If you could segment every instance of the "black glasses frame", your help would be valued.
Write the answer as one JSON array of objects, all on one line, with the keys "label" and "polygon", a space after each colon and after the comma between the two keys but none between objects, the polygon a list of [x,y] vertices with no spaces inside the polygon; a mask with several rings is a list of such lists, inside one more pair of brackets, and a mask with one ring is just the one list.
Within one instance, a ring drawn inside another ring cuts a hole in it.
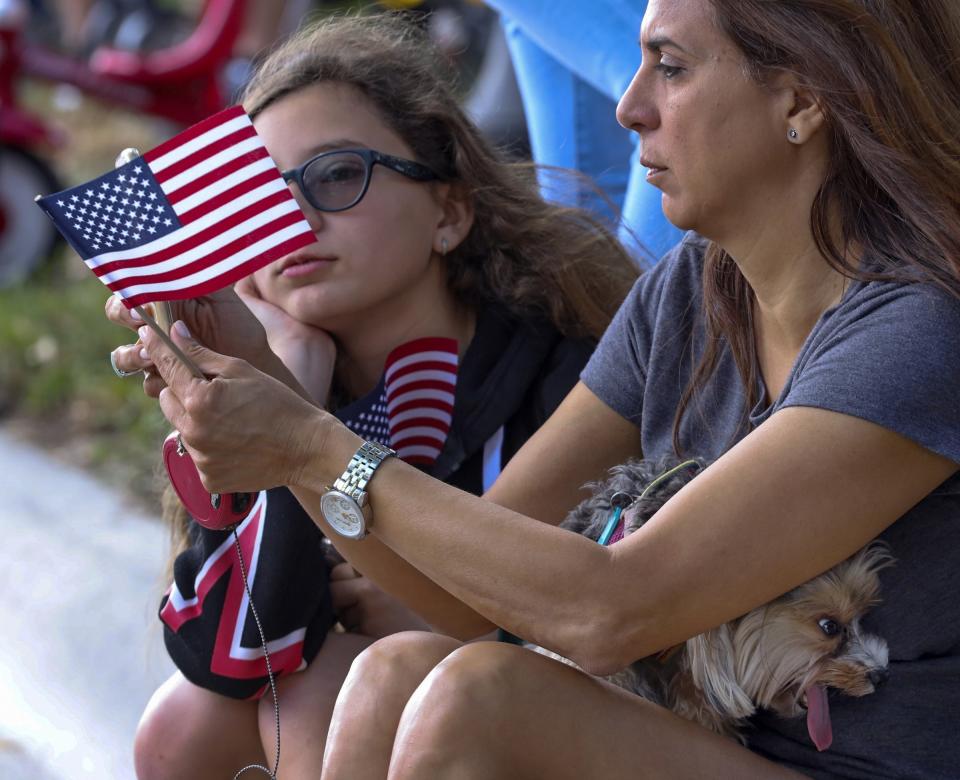
[{"label": "black glasses frame", "polygon": [[[408,178],[418,181],[428,181],[440,179],[438,175],[428,167],[420,163],[406,159],[385,154],[372,149],[358,148],[356,149],[337,149],[321,153],[309,159],[298,167],[281,172],[281,176],[286,183],[294,181],[307,201],[314,208],[321,212],[332,213],[343,211],[356,206],[364,197],[369,187],[374,165],[380,164]],[[364,182],[357,196],[350,204],[337,208],[324,207],[315,202],[304,182],[304,173],[309,166],[318,160],[329,156],[349,153],[360,157],[365,163]]]}]

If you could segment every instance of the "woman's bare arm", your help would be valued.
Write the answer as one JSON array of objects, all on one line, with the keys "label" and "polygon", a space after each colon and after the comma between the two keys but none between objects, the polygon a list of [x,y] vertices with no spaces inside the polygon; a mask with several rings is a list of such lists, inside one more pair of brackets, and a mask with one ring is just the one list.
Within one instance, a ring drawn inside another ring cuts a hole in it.
[{"label": "woman's bare arm", "polygon": [[[447,486],[394,459],[384,462],[370,486],[374,539],[340,544],[353,565],[391,591],[414,594],[416,608],[440,628],[464,636],[487,621],[566,655],[592,671],[609,671],[743,613],[831,567],[871,540],[956,470],[957,465],[888,430],[857,418],[813,408],[789,408],[776,413],[673,497],[644,528],[611,549]],[[170,386],[160,403],[193,452],[209,488],[223,491],[254,487],[257,479],[294,485],[319,526],[327,530],[316,500],[342,470],[361,441],[342,425],[242,362],[220,357],[184,340],[180,342],[214,380],[197,380],[176,367],[174,358],[148,336],[147,345]],[[583,387],[576,390],[505,472],[502,484],[490,494],[551,521],[577,500],[576,485],[637,450],[639,434]],[[243,425],[247,446],[234,428]]]},{"label": "woman's bare arm", "polygon": [[746,612],[833,566],[870,541],[957,469],[957,465],[888,430],[857,418],[812,408],[792,408],[778,412],[670,500],[645,527],[614,547],[606,548],[433,483],[398,464],[390,464],[372,487],[376,536],[443,587],[500,626],[568,656],[592,672],[606,673]]},{"label": "woman's bare arm", "polygon": [[[639,431],[604,404],[583,385],[577,385],[545,424],[510,461],[485,498],[500,506],[548,523],[557,524],[586,494],[580,487],[587,481],[601,477],[609,467],[639,453]],[[451,594],[380,541],[376,533],[359,542],[342,539],[326,524],[319,506],[322,490],[294,487],[293,492],[318,525],[356,569],[413,608],[436,629],[463,639],[479,636],[490,631],[494,624]],[[425,496],[430,496],[440,483],[426,477]],[[374,527],[380,510],[374,504]]]},{"label": "woman's bare arm", "polygon": [[[343,469],[362,440],[332,418],[243,361],[216,354],[174,333],[173,337],[213,380],[197,380],[150,332],[143,336],[168,387],[160,395],[161,407],[178,430],[211,492],[243,491],[287,483],[305,510],[357,570],[402,600],[438,630],[466,640],[489,632],[495,624],[440,586],[416,564],[406,561],[373,533],[359,543],[342,538],[327,525],[320,509],[320,498]],[[579,385],[533,438],[515,455],[490,493],[490,498],[524,510],[536,517],[556,524],[582,497],[581,484],[604,475],[607,468],[639,452],[639,431]],[[333,424],[340,449],[326,455],[333,467],[329,473],[309,466],[310,459],[327,448],[325,432]],[[409,472],[425,479],[417,487],[427,499],[442,487],[459,496],[460,492],[409,468]],[[474,500],[482,508],[490,503],[465,494]],[[380,509],[373,503],[375,527]]]}]

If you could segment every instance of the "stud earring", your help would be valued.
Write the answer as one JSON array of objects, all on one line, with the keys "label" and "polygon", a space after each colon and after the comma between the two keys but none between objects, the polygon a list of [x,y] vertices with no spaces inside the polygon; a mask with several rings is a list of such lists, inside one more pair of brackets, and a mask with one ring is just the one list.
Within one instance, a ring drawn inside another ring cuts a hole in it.
[{"label": "stud earring", "polygon": [[794,128],[790,128],[788,134],[789,139],[792,141],[796,141],[799,137],[798,131]]},{"label": "stud earring", "polygon": [[448,243],[446,238],[442,236],[440,244],[440,252],[441,256],[445,257],[448,252]]}]

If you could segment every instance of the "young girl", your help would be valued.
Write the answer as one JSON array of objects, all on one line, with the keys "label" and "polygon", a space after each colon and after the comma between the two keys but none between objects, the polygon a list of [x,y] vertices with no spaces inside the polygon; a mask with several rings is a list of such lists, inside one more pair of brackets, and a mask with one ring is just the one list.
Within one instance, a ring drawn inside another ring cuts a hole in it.
[{"label": "young girl", "polygon": [[[797,778],[955,777],[960,758],[955,715],[960,709],[960,523],[960,139],[960,6],[953,0],[650,0],[641,29],[642,63],[619,107],[620,121],[640,134],[644,162],[673,224],[698,231],[638,281],[571,395],[515,457],[484,501],[441,484],[394,458],[367,457],[356,434],[242,361],[213,353],[175,325],[176,338],[212,379],[194,379],[150,333],[145,346],[169,384],[159,403],[200,463],[208,489],[226,490],[287,483],[321,528],[336,535],[341,515],[321,511],[331,484],[356,460],[371,463],[366,539],[336,541],[346,558],[387,587],[420,575],[430,622],[459,637],[476,636],[495,624],[571,659],[589,673],[608,674],[755,608],[826,570],[879,536],[897,561],[880,574],[882,603],[867,613],[863,628],[888,642],[890,679],[870,696],[817,702],[830,708],[834,745],[819,753],[802,720],[758,715],[744,747],[579,670],[521,648],[487,641],[465,646],[439,634],[404,634],[377,642],[356,661],[338,699],[323,768],[324,780],[375,778]],[[637,532],[608,547],[551,527],[576,501],[576,486],[630,455],[663,456],[675,450],[715,460]],[[240,444],[251,441],[285,456],[268,462]]]},{"label": "young girl", "polygon": [[[236,291],[263,324],[272,349],[310,398],[366,437],[394,447],[402,458],[451,485],[479,494],[568,392],[635,276],[634,266],[609,232],[584,212],[547,205],[539,196],[533,170],[504,163],[465,118],[432,50],[414,30],[390,18],[346,18],[326,21],[292,39],[266,59],[245,92],[244,103],[268,149],[290,183],[316,235],[316,243],[276,262],[237,285]],[[139,777],[228,777],[247,762],[271,763],[276,749],[273,700],[265,695],[266,670],[256,626],[247,610],[230,534],[191,526],[189,546],[175,561],[174,586],[161,605],[167,648],[180,670],[154,696],[140,724],[135,749]],[[284,778],[316,776],[335,696],[354,656],[377,636],[429,624],[345,564],[333,569],[330,587],[321,534],[285,487],[268,491],[265,517],[240,527],[254,603],[261,616],[280,681]],[[263,339],[249,323],[203,334],[239,354],[252,354]],[[114,354],[121,369],[151,368],[132,346]],[[136,326],[122,306],[111,300],[107,313],[118,322]],[[147,392],[160,392],[157,374],[148,372]],[[208,301],[191,303],[196,313],[212,311]],[[328,634],[335,616],[348,632]],[[213,309],[232,306],[221,294]]]}]

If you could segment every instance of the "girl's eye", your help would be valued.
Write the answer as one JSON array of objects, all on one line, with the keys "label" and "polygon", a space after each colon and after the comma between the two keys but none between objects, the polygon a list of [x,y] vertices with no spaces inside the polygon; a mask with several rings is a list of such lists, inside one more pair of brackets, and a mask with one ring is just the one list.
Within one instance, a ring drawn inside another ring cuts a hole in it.
[{"label": "girl's eye", "polygon": [[338,163],[326,167],[323,171],[319,172],[318,177],[323,183],[335,183],[352,181],[363,176],[363,169],[359,166],[349,163]]},{"label": "girl's eye", "polygon": [[825,617],[818,620],[818,625],[821,630],[826,636],[831,637],[838,635],[842,629],[840,624],[835,619]]}]

